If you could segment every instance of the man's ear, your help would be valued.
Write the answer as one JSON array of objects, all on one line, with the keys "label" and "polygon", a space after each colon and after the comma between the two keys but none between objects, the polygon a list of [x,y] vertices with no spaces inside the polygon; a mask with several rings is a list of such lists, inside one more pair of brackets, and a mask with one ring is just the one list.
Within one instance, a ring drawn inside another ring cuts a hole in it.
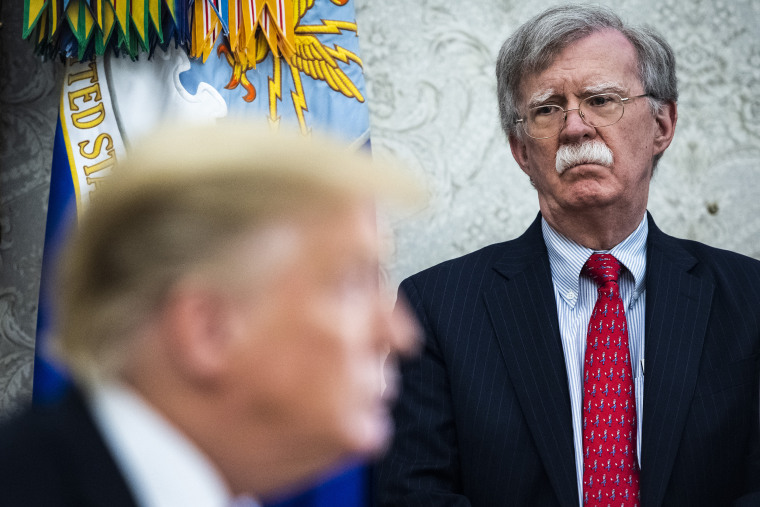
[{"label": "man's ear", "polygon": [[161,331],[168,342],[175,366],[188,380],[205,383],[216,381],[226,368],[232,341],[234,341],[232,320],[234,311],[220,292],[200,283],[182,283],[173,289],[168,297],[161,321]]},{"label": "man's ear", "polygon": [[655,115],[655,120],[657,127],[653,144],[653,157],[665,151],[670,144],[674,136],[678,116],[677,111],[677,103],[670,101],[662,105],[659,110]]},{"label": "man's ear", "polygon": [[523,171],[530,176],[528,172],[528,157],[526,145],[519,137],[518,135],[513,133],[508,138],[513,157]]}]

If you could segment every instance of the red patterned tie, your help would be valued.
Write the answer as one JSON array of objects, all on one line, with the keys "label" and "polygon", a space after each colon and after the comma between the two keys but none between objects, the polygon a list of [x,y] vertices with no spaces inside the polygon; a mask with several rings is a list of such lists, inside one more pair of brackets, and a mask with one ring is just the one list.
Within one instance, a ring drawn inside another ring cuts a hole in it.
[{"label": "red patterned tie", "polygon": [[583,432],[584,459],[583,490],[583,506],[596,506],[631,507],[639,505],[639,471],[636,455],[636,415],[634,386],[628,342],[628,332],[624,306],[617,281],[621,270],[621,265],[614,256],[607,254],[593,254],[585,264],[582,273],[592,279],[598,286],[598,297],[589,323],[584,363]]}]

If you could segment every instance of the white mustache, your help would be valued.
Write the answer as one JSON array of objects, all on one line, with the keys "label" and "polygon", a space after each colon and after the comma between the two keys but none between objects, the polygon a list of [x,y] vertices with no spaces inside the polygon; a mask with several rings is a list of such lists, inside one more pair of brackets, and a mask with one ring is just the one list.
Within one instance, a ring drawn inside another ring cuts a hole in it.
[{"label": "white mustache", "polygon": [[560,146],[556,153],[555,166],[558,173],[561,174],[566,170],[577,165],[590,163],[597,164],[609,167],[613,166],[613,155],[611,150],[602,141],[596,140],[591,140],[580,144],[564,145]]}]

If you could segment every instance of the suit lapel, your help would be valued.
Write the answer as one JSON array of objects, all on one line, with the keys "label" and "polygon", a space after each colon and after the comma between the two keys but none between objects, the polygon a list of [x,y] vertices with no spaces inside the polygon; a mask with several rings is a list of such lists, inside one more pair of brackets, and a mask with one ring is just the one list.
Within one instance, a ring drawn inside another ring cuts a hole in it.
[{"label": "suit lapel", "polygon": [[67,471],[70,475],[71,487],[77,489],[77,496],[83,506],[90,506],[106,505],[114,507],[136,507],[136,503],[119,469],[106,446],[81,395],[76,389],[72,389],[61,405],[61,410],[56,421],[51,421],[61,433],[60,462],[70,464]]},{"label": "suit lapel", "polygon": [[500,259],[493,268],[503,276],[503,283],[497,283],[484,297],[514,389],[555,492],[562,505],[576,506],[578,495],[572,429],[572,419],[564,356],[561,341],[548,256],[542,236],[539,217],[524,235],[511,243],[508,255]]},{"label": "suit lapel", "polygon": [[643,505],[660,506],[669,480],[694,392],[711,303],[714,285],[710,277],[693,274],[697,260],[682,248],[676,240],[662,233],[649,216],[649,230],[646,287],[645,360],[644,402],[642,427],[641,488]]}]

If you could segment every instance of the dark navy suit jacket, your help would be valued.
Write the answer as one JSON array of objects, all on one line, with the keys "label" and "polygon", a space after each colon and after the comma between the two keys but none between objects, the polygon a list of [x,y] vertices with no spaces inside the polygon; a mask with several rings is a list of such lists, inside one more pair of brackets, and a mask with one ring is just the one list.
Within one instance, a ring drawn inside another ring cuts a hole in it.
[{"label": "dark navy suit jacket", "polygon": [[[376,471],[375,493],[379,505],[424,507],[465,506],[578,506],[578,496],[569,393],[548,256],[538,217],[524,235],[425,270],[403,282],[400,291],[414,309],[424,331],[425,343],[421,357],[402,365],[402,392],[394,414],[398,431],[388,454]],[[760,396],[760,262],[747,257],[664,235],[650,218],[647,251],[645,338],[645,373],[640,482],[642,506],[724,506],[747,494],[739,505],[760,505]]]},{"label": "dark navy suit jacket", "polygon": [[[139,507],[103,439],[80,392],[71,386],[61,400],[45,405],[36,406],[0,427],[0,507]],[[277,502],[265,503],[264,507],[355,507],[367,504],[365,472],[363,468],[356,468],[331,478],[315,488]],[[219,431],[226,431],[221,423]],[[176,507],[194,507],[192,504]]]},{"label": "dark navy suit jacket", "polygon": [[138,507],[122,475],[105,444],[79,392],[72,389],[58,402],[52,405],[36,407],[3,427],[0,431],[0,507]]}]

